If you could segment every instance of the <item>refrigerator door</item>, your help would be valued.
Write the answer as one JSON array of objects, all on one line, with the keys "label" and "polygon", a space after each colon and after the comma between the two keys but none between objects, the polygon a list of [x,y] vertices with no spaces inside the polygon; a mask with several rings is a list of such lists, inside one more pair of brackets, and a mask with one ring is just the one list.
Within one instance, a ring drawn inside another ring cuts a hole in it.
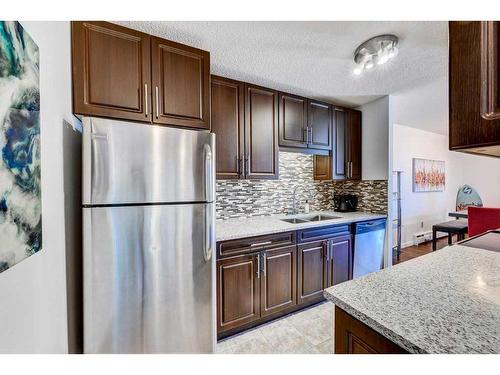
[{"label": "refrigerator door", "polygon": [[83,205],[107,205],[186,202],[214,202],[215,160],[215,135],[206,131],[185,130],[167,127],[141,124],[99,118],[83,117]]},{"label": "refrigerator door", "polygon": [[84,353],[210,353],[214,350],[216,338],[215,317],[215,282],[214,278],[215,262],[212,252],[215,246],[214,225],[214,203],[207,204],[154,205],[142,206],[84,208]]}]

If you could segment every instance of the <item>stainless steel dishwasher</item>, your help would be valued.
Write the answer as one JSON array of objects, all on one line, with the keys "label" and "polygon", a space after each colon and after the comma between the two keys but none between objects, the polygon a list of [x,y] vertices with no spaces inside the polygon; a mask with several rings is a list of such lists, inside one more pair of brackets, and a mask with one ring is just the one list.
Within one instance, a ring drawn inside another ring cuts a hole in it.
[{"label": "stainless steel dishwasher", "polygon": [[384,219],[370,221],[357,223],[354,224],[354,253],[353,278],[357,278],[372,272],[380,270],[383,266],[384,250],[385,236],[386,220]]}]

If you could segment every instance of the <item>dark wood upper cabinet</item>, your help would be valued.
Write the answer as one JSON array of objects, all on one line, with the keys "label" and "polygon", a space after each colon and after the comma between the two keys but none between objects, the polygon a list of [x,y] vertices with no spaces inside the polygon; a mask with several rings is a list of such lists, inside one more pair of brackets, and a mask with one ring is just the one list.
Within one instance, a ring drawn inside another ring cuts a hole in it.
[{"label": "dark wood upper cabinet", "polygon": [[279,146],[290,147],[307,148],[308,144],[307,112],[308,106],[306,98],[284,93],[279,93]]},{"label": "dark wood upper cabinet", "polygon": [[[335,107],[333,113],[333,137],[333,149],[332,156],[314,155],[314,178],[318,180],[326,180],[330,179],[337,180],[361,180],[362,146],[362,133],[361,112],[359,111],[345,108]],[[327,164],[329,168],[328,172],[325,169]]]},{"label": "dark wood upper cabinet", "polygon": [[279,175],[278,154],[278,92],[273,90],[245,83],[245,166],[247,178],[262,179],[278,179]]},{"label": "dark wood upper cabinet", "polygon": [[262,258],[261,262],[262,266],[261,291],[261,316],[266,316],[291,307],[296,304],[296,245],[281,248],[268,250],[261,253]]},{"label": "dark wood upper cabinet", "polygon": [[73,108],[75,114],[113,118],[202,129],[210,129],[210,58],[208,52],[181,44],[148,35],[137,31],[107,22],[76,22],[72,23]]},{"label": "dark wood upper cabinet", "polygon": [[327,278],[326,269],[326,256],[328,249],[328,241],[317,241],[319,242],[306,243],[298,246],[297,289],[298,298],[297,303],[302,304],[323,300],[323,291],[326,285]]},{"label": "dark wood upper cabinet", "polygon": [[500,43],[499,22],[461,21],[450,21],[449,26],[449,146],[450,150],[500,157],[500,94],[499,87],[500,77],[498,48]]},{"label": "dark wood upper cabinet", "polygon": [[348,144],[347,137],[347,116],[345,110],[336,107],[334,110],[333,141],[332,165],[332,179],[337,180],[348,179],[347,168],[347,148]]},{"label": "dark wood upper cabinet", "polygon": [[222,332],[251,322],[260,318],[260,272],[259,267],[258,254],[252,254],[217,260],[217,331]]},{"label": "dark wood upper cabinet", "polygon": [[206,129],[210,129],[210,88],[209,84],[210,78],[210,58],[208,52],[156,37],[151,40],[153,101],[153,122],[163,124]]},{"label": "dark wood upper cabinet", "polygon": [[73,113],[82,115],[97,116],[116,118],[127,120],[151,121],[151,109],[150,40],[150,36],[140,32],[106,22],[73,21],[71,25],[72,33]]},{"label": "dark wood upper cabinet", "polygon": [[362,144],[361,112],[356,110],[350,109],[346,110],[347,116],[347,129],[346,156],[348,171],[348,179],[355,180],[361,180]]},{"label": "dark wood upper cabinet", "polygon": [[331,157],[329,156],[318,155],[314,155],[313,162],[313,176],[314,180],[332,180],[331,171],[332,171],[331,164]]},{"label": "dark wood upper cabinet", "polygon": [[481,113],[482,117],[488,120],[496,120],[500,119],[500,57],[499,53],[500,35],[500,22],[490,21],[482,22],[481,31],[481,80],[482,84],[481,91]]},{"label": "dark wood upper cabinet", "polygon": [[211,81],[211,124],[212,132],[216,134],[217,139],[216,160],[216,169],[217,179],[238,179],[244,177],[244,168],[243,164],[244,158],[244,83],[216,76],[212,76]]},{"label": "dark wood upper cabinet", "polygon": [[318,149],[331,150],[332,146],[332,138],[331,110],[332,106],[329,104],[313,100],[308,100],[308,118],[309,136],[308,147]]},{"label": "dark wood upper cabinet", "polygon": [[327,258],[327,287],[335,285],[348,280],[352,279],[352,236],[350,235],[336,237],[331,239],[329,245],[329,252]]}]

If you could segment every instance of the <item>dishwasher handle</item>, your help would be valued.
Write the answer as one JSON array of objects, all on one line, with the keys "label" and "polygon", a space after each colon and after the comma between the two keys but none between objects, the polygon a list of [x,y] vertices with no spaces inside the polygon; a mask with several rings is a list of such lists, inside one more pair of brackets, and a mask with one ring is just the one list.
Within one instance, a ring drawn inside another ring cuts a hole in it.
[{"label": "dishwasher handle", "polygon": [[377,220],[365,222],[356,223],[355,226],[355,234],[360,234],[375,231],[381,230],[385,230],[386,226],[386,220],[384,219],[380,219],[382,220]]}]

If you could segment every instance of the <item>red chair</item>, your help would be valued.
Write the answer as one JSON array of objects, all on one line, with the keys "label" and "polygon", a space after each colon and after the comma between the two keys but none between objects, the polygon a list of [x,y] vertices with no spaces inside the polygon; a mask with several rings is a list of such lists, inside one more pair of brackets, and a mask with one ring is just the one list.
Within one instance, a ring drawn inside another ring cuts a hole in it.
[{"label": "red chair", "polygon": [[477,207],[469,206],[468,209],[468,233],[469,237],[475,236],[485,232],[489,230],[500,229],[500,208],[493,208]]}]

